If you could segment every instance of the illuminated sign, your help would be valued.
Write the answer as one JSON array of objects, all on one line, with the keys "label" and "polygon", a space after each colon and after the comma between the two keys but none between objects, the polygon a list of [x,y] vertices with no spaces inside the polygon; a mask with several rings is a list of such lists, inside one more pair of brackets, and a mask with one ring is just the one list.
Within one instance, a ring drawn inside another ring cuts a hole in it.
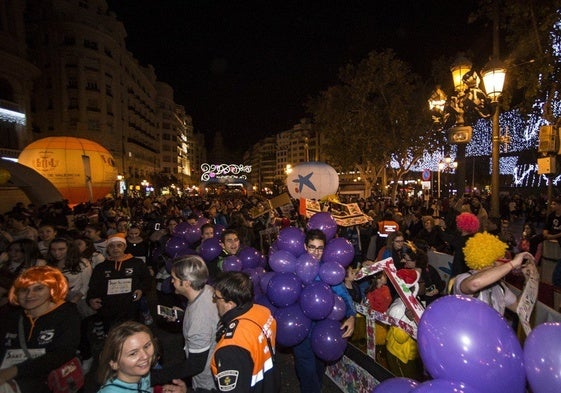
[{"label": "illuminated sign", "polygon": [[0,108],[0,120],[15,123],[24,126],[26,125],[26,117],[24,113],[22,113],[10,110],[4,108]]},{"label": "illuminated sign", "polygon": [[214,164],[202,163],[201,168],[202,172],[201,177],[201,181],[206,182],[229,182],[239,180],[247,180],[247,175],[251,172],[252,168],[251,165],[235,164]]}]

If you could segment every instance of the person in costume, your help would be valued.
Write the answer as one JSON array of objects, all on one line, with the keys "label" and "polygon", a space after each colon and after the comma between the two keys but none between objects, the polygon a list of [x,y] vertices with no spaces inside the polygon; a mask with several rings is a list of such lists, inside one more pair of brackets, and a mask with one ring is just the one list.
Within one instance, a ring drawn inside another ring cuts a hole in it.
[{"label": "person in costume", "polygon": [[48,374],[72,359],[75,355],[80,341],[80,316],[74,303],[65,301],[68,291],[68,285],[64,276],[58,269],[48,266],[28,268],[16,278],[9,292],[9,300],[11,304],[21,307],[6,314],[0,325],[0,360],[0,392],[40,393],[49,391],[46,383]]}]

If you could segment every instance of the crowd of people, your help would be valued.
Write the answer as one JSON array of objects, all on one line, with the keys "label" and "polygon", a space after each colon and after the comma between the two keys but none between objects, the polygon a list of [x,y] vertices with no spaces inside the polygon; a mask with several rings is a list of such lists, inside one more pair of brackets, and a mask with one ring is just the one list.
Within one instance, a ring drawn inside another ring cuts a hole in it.
[{"label": "crowd of people", "polygon": [[[0,329],[1,346],[0,392],[47,392],[46,374],[78,354],[85,370],[96,370],[100,392],[148,391],[155,385],[165,392],[208,391],[271,392],[280,389],[278,368],[275,364],[276,323],[270,310],[253,302],[252,280],[244,273],[222,271],[224,260],[250,246],[267,253],[260,234],[271,227],[280,230],[288,226],[305,228],[306,219],[298,214],[297,200],[289,211],[271,208],[267,200],[257,196],[224,198],[176,197],[109,199],[70,207],[63,201],[40,207],[19,203],[0,217],[0,314],[5,322]],[[448,291],[480,298],[501,311],[516,304],[516,298],[495,286],[505,275],[531,261],[539,261],[542,241],[561,238],[561,197],[553,200],[550,211],[540,198],[503,198],[500,221],[489,218],[484,197],[466,196],[429,202],[421,198],[401,197],[396,201],[372,198],[355,200],[362,211],[373,219],[366,224],[339,228],[337,236],[347,238],[355,248],[355,259],[347,268],[345,280],[331,289],[345,301],[345,316],[341,322],[342,337],[350,339],[355,331],[356,303],[367,304],[371,309],[410,324],[413,317],[383,272],[359,281],[354,280],[357,270],[391,256],[399,277],[426,307]],[[414,339],[399,326],[376,324],[377,359],[396,375],[420,379],[424,378]],[[161,362],[157,340],[149,326],[154,323],[153,306],[148,299],[153,290],[157,296],[157,303],[184,312],[183,317],[157,319],[163,327],[178,326],[184,338],[185,359]],[[195,227],[203,217],[199,238],[191,247],[199,253],[204,242],[220,233],[220,254],[209,262],[197,255],[170,256],[169,243],[183,222]],[[313,354],[308,337],[292,348],[302,392],[320,392],[326,363]],[[506,246],[505,257],[511,260],[510,264],[473,263],[464,254],[465,246],[474,235],[485,231],[496,235]],[[429,250],[453,254],[452,277],[457,277],[449,289],[428,261]],[[320,261],[328,240],[320,229],[307,230],[304,250]],[[508,229],[512,221],[526,218],[523,234],[519,239]],[[22,339],[33,352],[32,358],[21,355]],[[561,287],[561,269],[555,269],[553,283]],[[19,362],[5,360],[19,357]]]}]

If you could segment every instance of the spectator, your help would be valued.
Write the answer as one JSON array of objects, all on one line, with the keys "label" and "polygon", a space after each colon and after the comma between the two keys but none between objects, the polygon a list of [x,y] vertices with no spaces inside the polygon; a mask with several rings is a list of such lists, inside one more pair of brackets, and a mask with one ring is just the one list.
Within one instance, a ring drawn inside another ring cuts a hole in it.
[{"label": "spectator", "polygon": [[276,332],[276,322],[271,313],[266,307],[252,303],[253,295],[252,282],[246,274],[239,272],[227,272],[220,276],[215,284],[215,291],[213,296],[220,318],[217,335],[218,339],[211,361],[211,368],[219,391],[276,393],[280,391],[280,373],[274,359]]},{"label": "spectator", "polygon": [[45,259],[48,255],[49,246],[50,242],[57,236],[57,231],[53,224],[44,223],[39,226],[38,233],[39,240],[38,245],[39,251],[40,249],[41,254]]},{"label": "spectator", "polygon": [[500,230],[498,236],[499,240],[500,240],[508,245],[507,251],[513,256],[517,250],[516,249],[517,243],[513,233],[510,228],[510,220],[502,219],[500,225]]},{"label": "spectator", "polygon": [[13,212],[9,214],[7,222],[8,226],[8,232],[14,240],[26,238],[34,241],[38,241],[38,230],[28,224],[29,220],[27,216],[22,213]]},{"label": "spectator", "polygon": [[360,268],[355,269],[352,265],[348,265],[346,269],[345,277],[343,283],[351,299],[356,303],[361,303],[364,297],[364,295],[359,285],[355,280],[357,273]]},{"label": "spectator", "polygon": [[431,216],[424,216],[422,219],[423,225],[423,229],[418,232],[417,236],[413,239],[417,245],[421,243],[426,244],[426,249],[445,253],[449,252],[448,245],[444,239],[443,234],[443,229],[439,226],[435,225],[435,219]]},{"label": "spectator", "polygon": [[[293,351],[296,371],[300,384],[300,389],[302,393],[308,393],[321,392],[322,382],[325,371],[325,363],[315,355],[312,349],[310,335],[307,336],[301,343],[293,347]],[[343,284],[339,284],[331,287],[333,292],[337,295],[341,296],[345,302],[346,307],[345,318],[341,325],[343,339],[352,337],[354,330],[356,310],[348,292]],[[305,247],[306,251],[315,258],[321,261],[322,256],[326,245],[326,236],[320,229],[311,229],[306,233],[305,242]]]},{"label": "spectator", "polygon": [[460,231],[460,235],[454,238],[451,243],[451,247],[453,254],[453,259],[451,271],[451,278],[470,270],[465,263],[465,258],[463,250],[468,240],[476,234],[479,230],[480,226],[478,218],[474,214],[467,212],[459,214],[456,218],[456,228]]},{"label": "spectator", "polygon": [[524,224],[522,235],[517,247],[520,252],[526,251],[531,253],[534,257],[537,266],[539,265],[541,258],[542,254],[543,240],[543,234],[537,234],[534,226],[529,222]]},{"label": "spectator", "polygon": [[[188,302],[183,319],[183,325],[184,349],[187,360],[171,367],[164,366],[162,370],[156,370],[152,373],[154,381],[158,380],[167,381],[166,374],[183,378],[192,377],[192,389],[203,389],[208,392],[216,387],[210,368],[210,360],[216,344],[216,330],[219,319],[217,309],[213,304],[214,289],[207,284],[208,278],[208,270],[204,261],[199,256],[187,256],[175,260],[171,271],[172,283],[177,294],[185,296]],[[156,374],[163,374],[156,378]]]},{"label": "spectator", "polygon": [[428,263],[428,256],[423,250],[417,247],[413,243],[408,243],[404,255],[405,268],[410,269],[415,269],[420,272],[421,276],[420,275],[418,295],[425,304],[427,306],[436,299],[440,297],[445,288],[445,284],[436,269]]},{"label": "spectator", "polygon": [[99,252],[95,248],[92,240],[84,236],[79,236],[74,239],[74,243],[78,249],[82,257],[88,259],[93,269],[99,264],[105,260],[105,257]]},{"label": "spectator", "polygon": [[8,302],[8,292],[17,276],[26,269],[35,266],[44,266],[47,262],[42,258],[38,248],[37,243],[27,238],[12,241],[8,246],[7,251],[0,254],[0,306],[5,306]]},{"label": "spectator", "polygon": [[[100,366],[98,370],[98,382],[102,384],[98,393],[119,393],[142,392],[152,392],[150,374],[151,367],[155,366],[158,354],[154,337],[149,328],[137,322],[128,321],[114,327],[109,333],[100,357]],[[162,386],[162,392],[186,393],[186,384],[181,379],[174,379],[173,384]]]},{"label": "spectator", "polygon": [[207,265],[209,269],[209,274],[212,281],[222,270],[222,264],[223,260],[229,256],[237,255],[241,249],[240,239],[238,234],[236,230],[230,229],[222,231],[220,244],[222,248],[221,254],[214,260],[209,262]]},{"label": "spectator", "polygon": [[91,239],[93,243],[96,250],[106,257],[107,257],[106,251],[107,245],[107,239],[103,238],[102,231],[103,227],[99,224],[90,224],[92,223],[86,225],[84,232],[84,236],[85,236]]},{"label": "spectator", "polygon": [[151,277],[145,263],[129,254],[125,254],[126,244],[124,234],[115,234],[107,240],[107,259],[96,267],[93,272],[87,297],[88,303],[92,309],[96,310],[102,319],[106,332],[113,324],[127,320],[134,320],[137,316],[139,308],[138,303],[151,287]]},{"label": "spectator", "polygon": [[497,258],[503,257],[506,246],[492,235],[484,233],[474,236],[465,246],[466,262],[471,270],[456,277],[453,286],[453,294],[470,295],[488,304],[502,315],[507,307],[516,313],[518,300],[515,294],[502,282],[502,278],[513,270],[520,268],[525,261],[533,261],[533,256],[527,252],[519,253],[508,263],[496,262]]},{"label": "spectator", "polygon": [[[40,356],[29,359],[25,356],[18,361],[0,365],[0,391],[11,391],[7,383],[12,385],[14,392],[31,393],[45,392],[47,377],[51,371],[61,366],[75,356],[80,339],[80,319],[75,305],[64,301],[68,292],[67,282],[59,270],[48,266],[28,268],[15,280],[9,294],[10,303],[21,307],[7,314],[0,325],[0,355],[3,360],[22,351],[20,340],[24,340],[29,351]],[[24,338],[20,336],[19,324],[23,324]]]},{"label": "spectator", "polygon": [[68,283],[69,289],[66,301],[77,304],[78,310],[83,319],[93,314],[93,310],[86,304],[85,299],[88,291],[90,278],[92,274],[92,268],[90,262],[85,258],[81,257],[79,250],[70,239],[62,238],[56,238],[50,244],[48,257],[47,261],[50,266],[57,268],[63,273]]}]

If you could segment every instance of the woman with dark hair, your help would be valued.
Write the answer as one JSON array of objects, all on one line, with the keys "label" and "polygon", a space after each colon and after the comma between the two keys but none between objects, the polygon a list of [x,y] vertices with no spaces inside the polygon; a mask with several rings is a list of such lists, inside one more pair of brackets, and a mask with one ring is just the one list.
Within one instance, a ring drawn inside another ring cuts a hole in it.
[{"label": "woman with dark hair", "polygon": [[92,274],[92,268],[90,262],[85,258],[81,257],[79,250],[74,244],[72,240],[65,238],[56,238],[50,242],[48,260],[48,264],[60,270],[68,281],[69,290],[66,300],[71,302],[77,304],[81,315],[85,317],[90,315],[94,312],[86,304],[85,299],[89,286],[89,281]]},{"label": "woman with dark hair", "polygon": [[[48,374],[70,360],[75,356],[80,338],[80,319],[74,304],[65,301],[68,291],[67,281],[58,269],[48,266],[28,268],[15,280],[9,294],[10,303],[21,307],[7,314],[0,325],[0,359],[4,359],[0,367],[0,391],[30,393],[41,393],[49,390],[46,383]],[[25,342],[28,352],[34,354],[32,358],[28,358],[22,347],[21,342]]]},{"label": "woman with dark hair", "polygon": [[89,261],[92,266],[92,269],[105,260],[105,257],[101,253],[97,251],[94,245],[92,240],[87,237],[83,236],[79,236],[74,239],[74,243],[80,252],[81,256]]},{"label": "woman with dark hair", "polygon": [[419,291],[418,296],[427,306],[442,295],[440,294],[444,291],[445,285],[438,272],[433,266],[429,265],[427,254],[422,250],[411,243],[406,244],[402,261],[407,269],[415,269],[420,272],[419,287]]},{"label": "woman with dark hair", "polygon": [[380,249],[381,257],[377,258],[379,260],[386,259],[384,258],[392,257],[396,269],[400,269],[404,267],[402,261],[403,256],[405,239],[403,233],[399,231],[396,231],[389,234],[387,239],[387,243],[382,252]]},{"label": "woman with dark hair", "polygon": [[8,303],[7,294],[17,276],[24,270],[30,267],[37,266],[44,266],[47,262],[42,257],[36,242],[26,238],[13,241],[8,245],[7,250],[0,255],[0,307]]}]

